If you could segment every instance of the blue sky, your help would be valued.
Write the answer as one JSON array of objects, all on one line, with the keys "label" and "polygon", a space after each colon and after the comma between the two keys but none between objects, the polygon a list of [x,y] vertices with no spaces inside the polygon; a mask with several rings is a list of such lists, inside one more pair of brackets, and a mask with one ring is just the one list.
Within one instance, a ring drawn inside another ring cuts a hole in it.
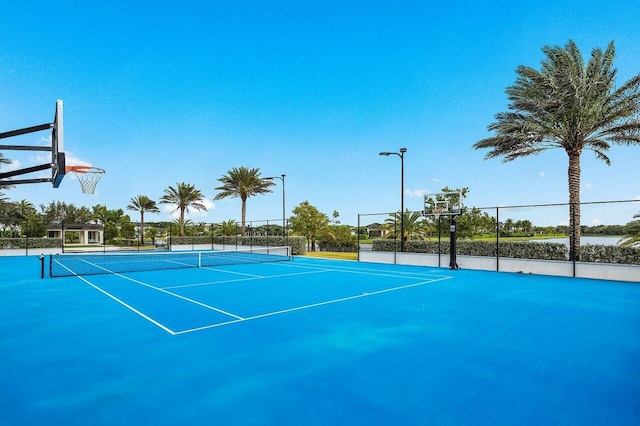
[{"label": "blue sky", "polygon": [[[400,200],[400,158],[378,156],[378,152],[405,148],[405,208],[422,210],[424,194],[439,192],[443,186],[471,188],[464,204],[475,207],[568,202],[566,154],[560,149],[504,164],[499,160],[484,160],[485,152],[471,149],[474,142],[490,135],[486,129],[496,113],[506,110],[505,88],[514,83],[517,65],[540,66],[543,45],[563,45],[573,38],[585,55],[615,40],[619,84],[640,72],[640,2],[575,1],[497,2],[388,1],[169,2],[157,0],[129,2],[4,2],[0,7],[0,132],[51,121],[56,99],[64,100],[65,147],[68,165],[92,165],[107,170],[95,195],[81,195],[78,182],[69,174],[58,190],[47,184],[22,185],[4,192],[12,200],[28,199],[38,206],[55,200],[89,207],[100,204],[122,209],[139,193],[158,200],[166,187],[181,182],[193,183],[207,197],[208,212],[192,212],[191,220],[213,222],[240,218],[240,199],[213,201],[220,177],[233,167],[259,168],[263,177],[286,174],[287,214],[305,199],[329,216],[337,209],[343,223],[356,224],[358,213],[397,211]],[[640,199],[639,147],[614,147],[609,153],[613,164],[608,167],[587,151],[582,156],[582,201]],[[278,179],[273,193],[248,199],[247,215],[250,220],[281,218],[282,185]],[[17,162],[2,171],[41,163],[33,153],[14,151],[3,153]],[[13,144],[46,144],[47,131],[2,141]],[[170,219],[169,211],[147,216],[148,221]]]}]

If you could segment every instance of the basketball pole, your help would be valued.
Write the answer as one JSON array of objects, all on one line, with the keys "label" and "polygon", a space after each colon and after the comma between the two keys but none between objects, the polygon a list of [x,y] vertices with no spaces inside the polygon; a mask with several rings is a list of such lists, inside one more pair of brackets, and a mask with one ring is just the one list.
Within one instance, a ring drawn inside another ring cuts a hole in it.
[{"label": "basketball pole", "polygon": [[453,214],[452,216],[451,214],[450,233],[450,269],[455,270],[460,269],[457,263],[456,254],[456,239],[457,217],[459,215]]}]

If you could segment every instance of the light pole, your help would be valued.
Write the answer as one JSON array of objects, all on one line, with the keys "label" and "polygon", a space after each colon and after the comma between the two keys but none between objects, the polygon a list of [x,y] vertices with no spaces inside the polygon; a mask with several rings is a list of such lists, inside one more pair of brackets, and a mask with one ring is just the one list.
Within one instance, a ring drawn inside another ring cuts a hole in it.
[{"label": "light pole", "polygon": [[285,174],[280,175],[282,176],[268,177],[267,177],[263,179],[269,180],[280,179],[282,182],[282,226],[283,238],[286,238],[286,221],[285,194]]},{"label": "light pole", "polygon": [[405,148],[400,148],[399,152],[380,152],[379,155],[383,156],[396,155],[400,157],[401,161],[401,211],[400,209],[401,217],[400,215],[401,221],[401,252],[404,252],[404,154],[408,150]]}]

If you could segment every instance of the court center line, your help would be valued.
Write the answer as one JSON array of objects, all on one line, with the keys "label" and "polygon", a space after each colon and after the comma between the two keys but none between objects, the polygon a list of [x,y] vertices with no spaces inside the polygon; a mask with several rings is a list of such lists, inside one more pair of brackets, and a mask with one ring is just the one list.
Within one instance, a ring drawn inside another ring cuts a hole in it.
[{"label": "court center line", "polygon": [[118,273],[114,273],[114,275],[119,276],[123,278],[136,283],[147,287],[164,293],[186,301],[206,308],[235,318],[241,320],[245,318],[237,315],[223,310],[206,304],[189,298],[166,290],[135,279],[126,276]]},{"label": "court center line", "polygon": [[317,307],[327,305],[339,303],[361,298],[397,291],[441,281],[453,278],[454,277],[446,276],[448,277],[443,277],[411,284],[370,292],[360,294],[311,304],[282,310],[248,317],[241,319],[208,325],[176,332],[176,335],[180,335],[212,328],[224,326],[237,323],[269,317],[288,313]]}]

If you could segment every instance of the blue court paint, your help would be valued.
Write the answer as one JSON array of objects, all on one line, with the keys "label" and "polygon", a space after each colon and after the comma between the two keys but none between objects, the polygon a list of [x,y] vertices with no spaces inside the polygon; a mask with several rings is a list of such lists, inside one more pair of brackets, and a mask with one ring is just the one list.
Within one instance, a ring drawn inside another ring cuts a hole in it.
[{"label": "blue court paint", "polygon": [[[226,271],[188,270],[127,274],[130,278],[245,317],[344,298],[337,302],[173,336],[77,277],[40,280],[37,258],[0,258],[0,414],[3,424],[364,424],[640,424],[640,288],[637,284],[500,273],[318,260],[299,258],[286,264],[220,268]],[[86,279],[174,330],[224,322],[224,315],[117,276],[93,276]],[[377,292],[423,282],[427,283],[391,291]],[[252,280],[230,282],[243,276]]]}]

